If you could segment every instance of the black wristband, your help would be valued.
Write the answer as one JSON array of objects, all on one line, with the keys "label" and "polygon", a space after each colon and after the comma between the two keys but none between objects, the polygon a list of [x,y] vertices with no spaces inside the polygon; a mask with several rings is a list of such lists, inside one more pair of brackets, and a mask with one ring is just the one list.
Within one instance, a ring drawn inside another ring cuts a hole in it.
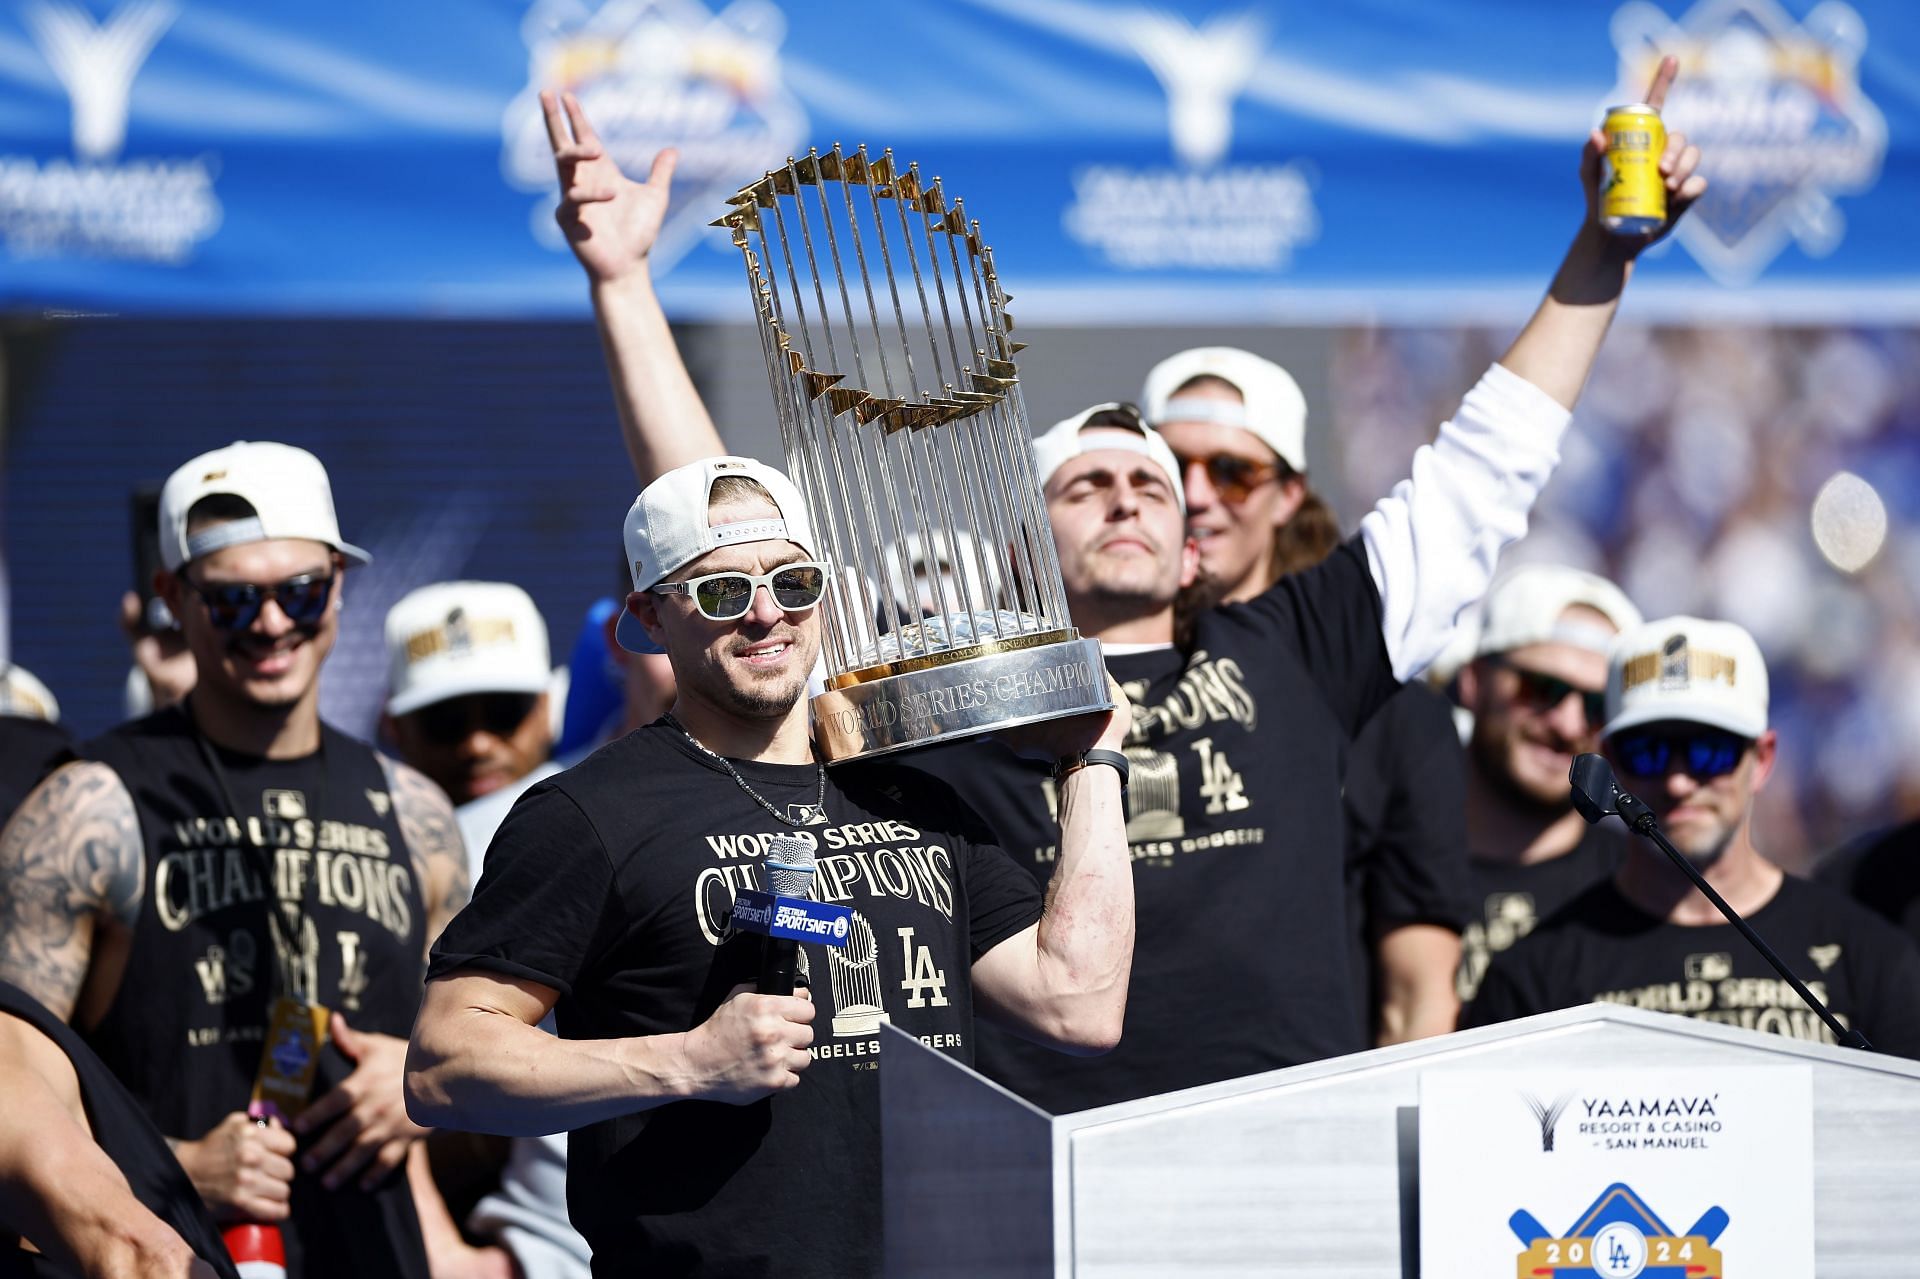
[{"label": "black wristband", "polygon": [[1095,748],[1062,759],[1056,763],[1054,774],[1056,783],[1064,782],[1066,777],[1090,765],[1099,764],[1110,766],[1118,772],[1123,793],[1127,790],[1130,777],[1130,763],[1122,752]]}]

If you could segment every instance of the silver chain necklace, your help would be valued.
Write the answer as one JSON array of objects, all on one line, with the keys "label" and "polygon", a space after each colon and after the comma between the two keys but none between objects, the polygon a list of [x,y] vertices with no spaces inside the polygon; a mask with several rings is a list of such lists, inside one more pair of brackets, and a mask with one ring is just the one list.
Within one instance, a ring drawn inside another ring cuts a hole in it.
[{"label": "silver chain necklace", "polygon": [[[687,741],[704,754],[720,763],[736,785],[770,815],[784,824],[797,827],[815,824],[807,821],[796,821],[783,813],[751,787],[729,760],[708,748],[690,733],[670,711],[663,715],[663,719],[680,732]],[[815,764],[819,782],[819,790],[813,810],[824,820],[824,802],[827,779],[823,765],[816,759]]]}]

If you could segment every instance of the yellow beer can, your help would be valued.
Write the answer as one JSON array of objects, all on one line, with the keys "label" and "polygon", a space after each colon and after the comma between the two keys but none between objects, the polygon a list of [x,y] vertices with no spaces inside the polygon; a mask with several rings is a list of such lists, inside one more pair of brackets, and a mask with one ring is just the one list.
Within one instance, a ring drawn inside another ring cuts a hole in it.
[{"label": "yellow beer can", "polygon": [[1666,131],[1657,109],[1645,104],[1616,105],[1608,109],[1602,129],[1607,141],[1601,197],[1601,224],[1618,235],[1650,235],[1665,225],[1667,211],[1666,188],[1658,165],[1666,145]]}]

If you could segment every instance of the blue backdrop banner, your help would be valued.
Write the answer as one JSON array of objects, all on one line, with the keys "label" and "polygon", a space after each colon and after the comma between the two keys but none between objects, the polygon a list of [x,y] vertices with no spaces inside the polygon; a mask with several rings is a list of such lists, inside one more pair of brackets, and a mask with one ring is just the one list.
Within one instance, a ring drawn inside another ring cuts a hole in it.
[{"label": "blue backdrop banner", "polygon": [[1575,169],[1580,140],[1608,103],[1638,100],[1661,52],[1683,63],[1666,118],[1702,143],[1713,189],[1636,290],[1645,314],[1905,321],[1920,315],[1920,243],[1909,227],[1920,196],[1920,29],[1909,0],[1514,0],[1237,3],[1212,0],[531,0],[333,0],[13,0],[0,8],[0,305],[16,310],[492,316],[583,313],[585,289],[552,223],[554,176],[535,96],[545,86],[578,92],[622,166],[642,172],[662,145],[684,152],[660,257],[668,305],[682,316],[749,317],[736,251],[706,226],[734,188],[809,145],[891,147],[968,200],[1027,319],[1066,321],[1450,319],[1509,312],[1535,297],[1580,215]]}]

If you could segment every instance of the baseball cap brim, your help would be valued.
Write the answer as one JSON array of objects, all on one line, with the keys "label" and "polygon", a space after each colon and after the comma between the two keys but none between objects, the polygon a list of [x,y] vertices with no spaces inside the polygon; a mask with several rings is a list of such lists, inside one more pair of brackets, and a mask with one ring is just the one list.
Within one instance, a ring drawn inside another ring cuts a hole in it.
[{"label": "baseball cap brim", "polygon": [[479,694],[503,693],[516,694],[536,694],[547,690],[549,680],[523,680],[503,679],[482,670],[467,675],[440,680],[428,687],[416,689],[392,698],[386,707],[389,714],[399,716],[454,698]]},{"label": "baseball cap brim", "polygon": [[1751,715],[1743,716],[1723,704],[1690,704],[1681,698],[1652,700],[1624,711],[1606,724],[1602,732],[1603,738],[1610,738],[1622,732],[1656,723],[1675,723],[1696,724],[1725,731],[1747,740],[1756,740],[1764,734],[1767,726],[1763,718],[1757,721]]}]

